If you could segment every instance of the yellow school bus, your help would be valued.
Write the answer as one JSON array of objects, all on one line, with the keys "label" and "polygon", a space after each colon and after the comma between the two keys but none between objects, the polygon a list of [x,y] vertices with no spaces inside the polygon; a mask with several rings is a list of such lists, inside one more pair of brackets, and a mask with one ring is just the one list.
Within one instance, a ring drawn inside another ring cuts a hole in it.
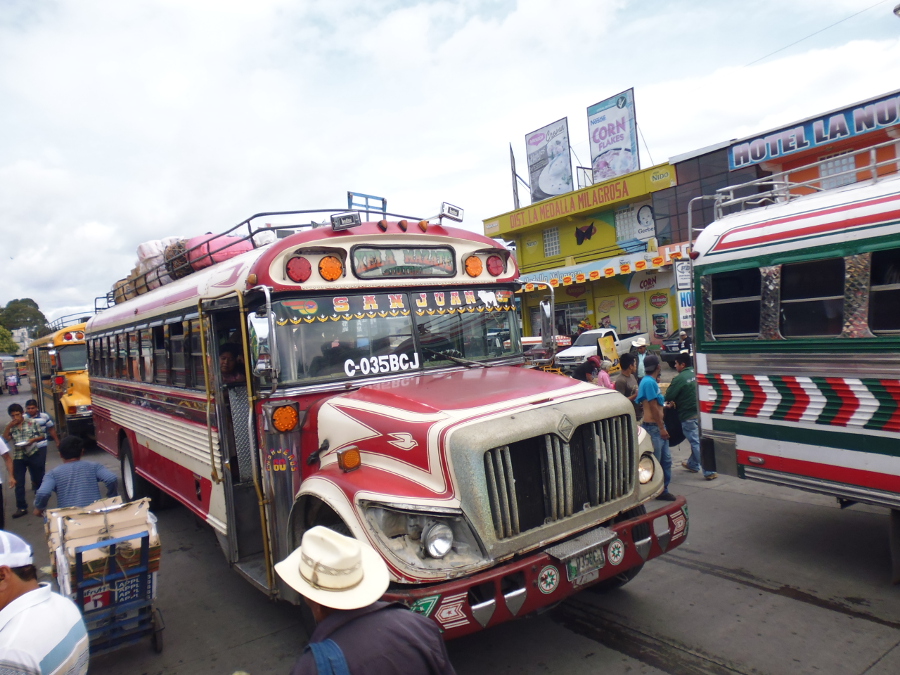
[{"label": "yellow school bus", "polygon": [[92,441],[94,437],[94,430],[87,365],[87,350],[84,337],[85,317],[80,316],[81,321],[67,326],[58,327],[65,317],[50,326],[58,330],[32,342],[27,348],[28,374],[32,397],[37,400],[40,410],[47,413],[55,420],[60,438],[70,433]]}]

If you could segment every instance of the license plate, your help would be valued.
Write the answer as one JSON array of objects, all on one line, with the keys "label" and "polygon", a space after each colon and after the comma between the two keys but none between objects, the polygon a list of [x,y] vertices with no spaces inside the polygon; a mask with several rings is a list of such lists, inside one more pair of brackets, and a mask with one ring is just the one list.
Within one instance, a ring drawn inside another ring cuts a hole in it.
[{"label": "license plate", "polygon": [[605,559],[602,544],[593,549],[579,555],[566,562],[567,577],[570,582],[574,579],[581,576],[600,569],[605,565]]}]

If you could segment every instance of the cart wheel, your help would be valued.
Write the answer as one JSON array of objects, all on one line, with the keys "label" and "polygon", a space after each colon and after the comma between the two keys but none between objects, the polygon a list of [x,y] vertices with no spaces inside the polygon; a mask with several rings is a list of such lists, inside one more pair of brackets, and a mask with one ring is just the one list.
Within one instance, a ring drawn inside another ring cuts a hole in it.
[{"label": "cart wheel", "polygon": [[163,636],[164,624],[161,613],[158,609],[154,609],[152,613],[152,618],[151,622],[154,631],[151,637],[151,643],[153,648],[156,653],[161,653],[164,647]]}]

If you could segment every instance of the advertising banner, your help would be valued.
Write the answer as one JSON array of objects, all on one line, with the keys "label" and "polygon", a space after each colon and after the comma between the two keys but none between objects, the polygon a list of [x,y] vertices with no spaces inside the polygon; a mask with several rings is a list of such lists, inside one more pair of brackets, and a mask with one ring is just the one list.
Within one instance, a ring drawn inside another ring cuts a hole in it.
[{"label": "advertising banner", "polygon": [[605,181],[635,171],[639,169],[639,152],[634,107],[633,88],[587,108],[592,171],[594,183]]},{"label": "advertising banner", "polygon": [[532,203],[573,191],[574,187],[571,165],[567,118],[560,120],[526,135],[526,145]]},{"label": "advertising banner", "polygon": [[679,319],[680,329],[693,328],[693,292],[689,291],[678,291],[679,305]]},{"label": "advertising banner", "polygon": [[673,264],[675,272],[676,282],[676,289],[680,291],[685,290],[689,290],[692,288],[691,269],[691,264],[689,260],[675,260]]}]

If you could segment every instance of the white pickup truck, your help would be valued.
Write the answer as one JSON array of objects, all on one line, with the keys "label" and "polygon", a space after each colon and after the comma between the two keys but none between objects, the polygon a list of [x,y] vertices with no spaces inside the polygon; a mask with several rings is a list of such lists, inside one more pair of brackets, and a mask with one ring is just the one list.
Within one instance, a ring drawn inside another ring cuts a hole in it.
[{"label": "white pickup truck", "polygon": [[642,337],[649,343],[648,333],[641,333],[622,335],[617,334],[616,330],[612,328],[601,328],[587,331],[579,336],[571,347],[558,353],[556,357],[556,365],[565,372],[570,372],[580,365],[588,358],[597,354],[597,340],[608,335],[612,336],[618,354],[630,351],[632,347],[632,341]]}]

